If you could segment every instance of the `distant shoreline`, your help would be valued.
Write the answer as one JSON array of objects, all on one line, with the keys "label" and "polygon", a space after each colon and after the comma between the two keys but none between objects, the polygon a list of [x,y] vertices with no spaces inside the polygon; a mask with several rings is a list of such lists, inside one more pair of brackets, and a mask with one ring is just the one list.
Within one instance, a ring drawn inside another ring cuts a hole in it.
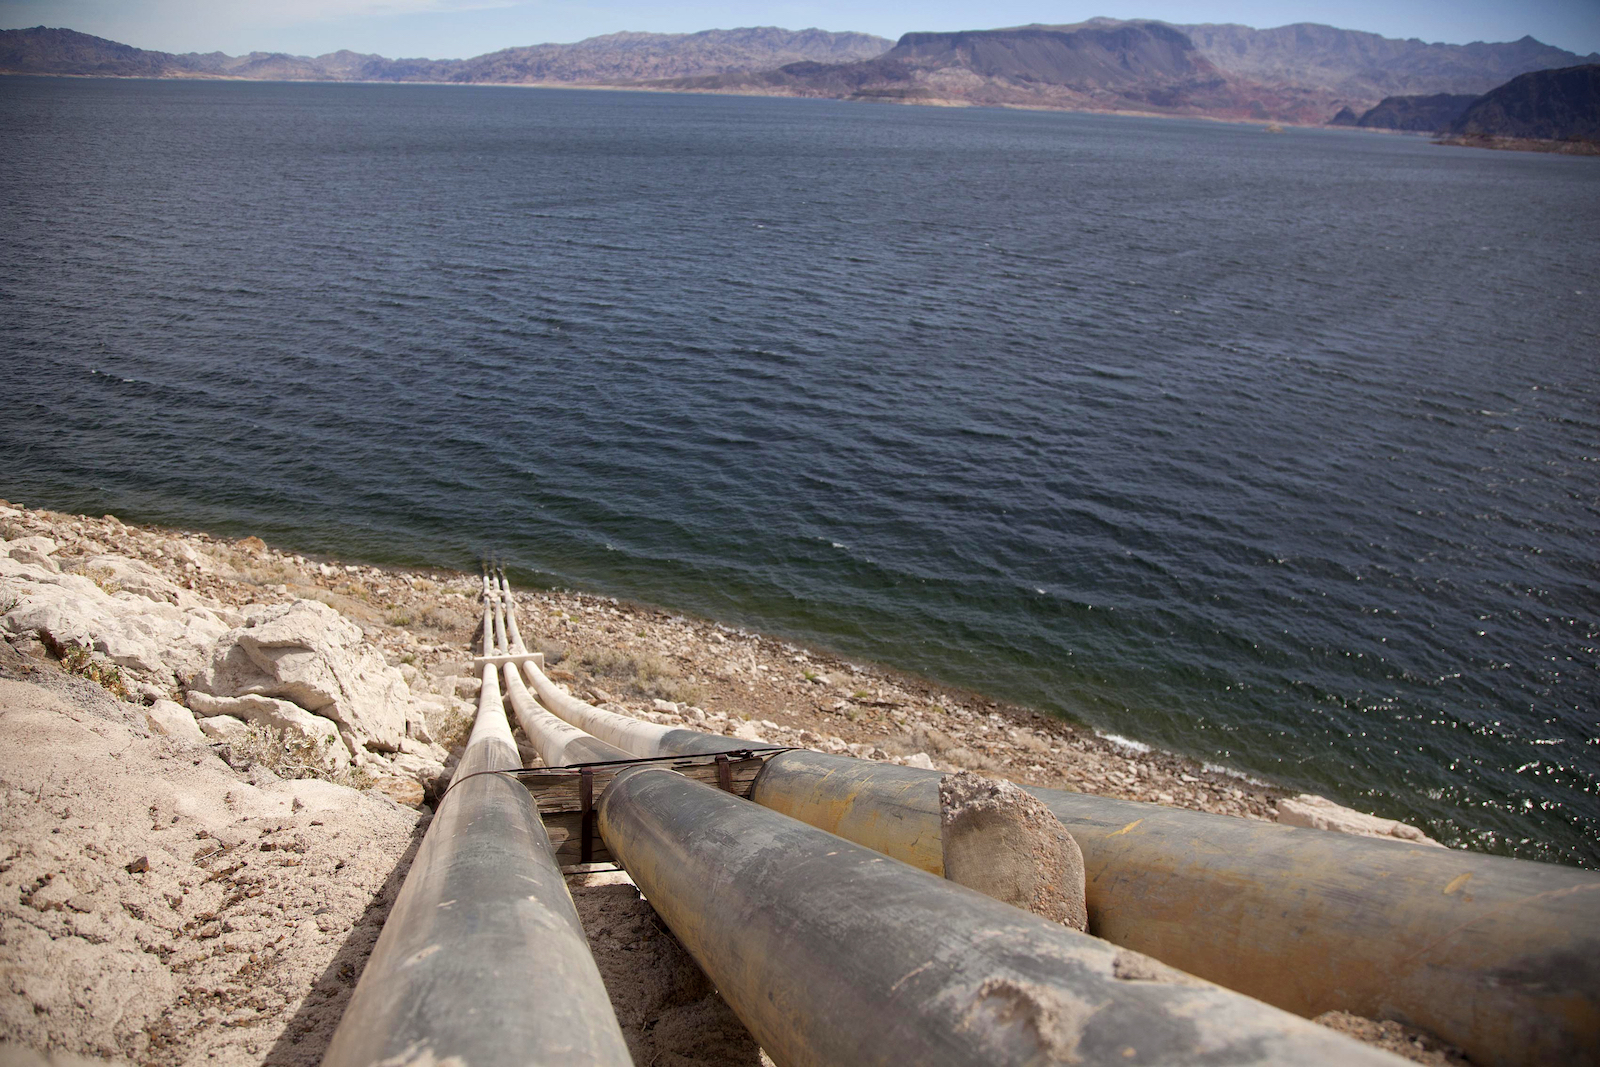
[{"label": "distant shoreline", "polygon": [[0,77],[16,77],[137,82],[222,82],[239,84],[472,88],[621,92],[635,92],[664,95],[708,96],[831,101],[851,105],[886,105],[957,109],[1015,111],[1197,121],[1228,125],[1338,131],[1359,134],[1428,138],[1438,146],[1600,157],[1600,143],[1584,141],[1561,141],[1467,135],[1442,135],[1438,133],[1268,119],[1031,104],[988,103],[948,99],[901,99],[824,96],[793,92],[727,89],[676,88],[644,84],[550,82],[483,82],[305,79],[260,79],[218,74],[173,74],[161,76],[0,71]]}]

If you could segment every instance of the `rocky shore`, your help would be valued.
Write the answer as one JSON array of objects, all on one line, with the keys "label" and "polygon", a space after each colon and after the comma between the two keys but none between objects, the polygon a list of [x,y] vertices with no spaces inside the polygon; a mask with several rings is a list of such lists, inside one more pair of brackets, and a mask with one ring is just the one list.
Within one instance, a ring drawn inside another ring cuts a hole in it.
[{"label": "rocky shore", "polygon": [[[235,540],[0,504],[0,796],[5,812],[0,849],[0,1039],[27,1048],[149,1063],[316,1063],[332,1033],[470,726],[478,685],[469,658],[480,615],[475,575],[389,569],[312,559],[247,538]],[[972,771],[1017,782],[1357,832],[1420,839],[1413,828],[1372,818],[951,687],[649,606],[573,591],[519,591],[521,631],[555,680],[589,702],[652,721],[915,766]],[[622,875],[575,875],[571,887],[638,1062],[755,1064],[760,1052]]]}]

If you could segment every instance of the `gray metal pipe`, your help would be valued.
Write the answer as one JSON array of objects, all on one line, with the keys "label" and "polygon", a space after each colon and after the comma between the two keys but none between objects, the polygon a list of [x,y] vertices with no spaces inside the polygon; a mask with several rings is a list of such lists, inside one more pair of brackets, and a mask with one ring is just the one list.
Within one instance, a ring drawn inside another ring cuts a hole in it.
[{"label": "gray metal pipe", "polygon": [[606,844],[766,1051],[782,1066],[830,1065],[1187,1064],[1398,1065],[1397,1058],[1260,1003],[938,878],[669,771],[637,768],[617,777],[599,803],[599,827]]},{"label": "gray metal pipe", "polygon": [[[1071,831],[1083,852],[1091,933],[1306,1017],[1334,1009],[1414,1024],[1459,1045],[1480,1065],[1600,1063],[1600,873],[1215,815],[1150,804],[1033,788]],[[941,773],[806,752],[786,752],[771,758],[750,794],[756,802],[934,873],[942,873],[937,786]]]},{"label": "gray metal pipe", "polygon": [[[496,668],[484,665],[477,722],[450,789],[443,798],[323,1061],[326,1067],[458,1063],[481,1067],[507,1067],[563,1062],[625,1066],[632,1062],[532,796],[515,778],[491,772],[522,766],[501,703]],[[486,596],[484,653],[492,652],[496,634]]]}]

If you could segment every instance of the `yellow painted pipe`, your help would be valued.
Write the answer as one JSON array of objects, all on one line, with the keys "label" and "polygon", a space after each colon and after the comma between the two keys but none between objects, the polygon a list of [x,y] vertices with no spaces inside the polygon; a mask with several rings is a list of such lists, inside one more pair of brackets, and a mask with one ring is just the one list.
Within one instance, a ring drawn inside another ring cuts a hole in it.
[{"label": "yellow painted pipe", "polygon": [[[1600,873],[1053,790],[1029,789],[1048,804],[1074,836],[1084,854],[1090,932],[1211,981],[1307,1017],[1334,1009],[1416,1025],[1462,1047],[1477,1065],[1600,1064]],[[797,751],[773,756],[756,780],[751,797],[758,803],[934,873],[942,873],[937,772]]]},{"label": "yellow painted pipe", "polygon": [[1251,999],[929,874],[670,771],[641,768],[619,774],[600,800],[598,824],[607,846],[750,1031],[781,1067],[1019,1067],[1050,1064],[1117,1065],[1124,1064],[1399,1067],[1401,1060]]}]

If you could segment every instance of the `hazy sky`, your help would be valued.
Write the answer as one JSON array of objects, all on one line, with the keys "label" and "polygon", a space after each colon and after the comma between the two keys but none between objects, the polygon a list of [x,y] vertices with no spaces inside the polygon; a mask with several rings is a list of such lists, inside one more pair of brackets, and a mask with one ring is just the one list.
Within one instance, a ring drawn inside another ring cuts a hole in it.
[{"label": "hazy sky", "polygon": [[702,0],[698,3],[664,5],[624,0],[583,3],[572,0],[0,0],[0,29],[42,25],[67,27],[146,48],[175,52],[220,50],[234,55],[254,50],[317,54],[344,48],[396,57],[461,58],[516,45],[570,41],[623,30],[674,32],[761,25],[864,31],[894,38],[907,31],[990,28],[1031,23],[1069,23],[1095,16],[1156,18],[1174,22],[1236,22],[1263,28],[1297,22],[1317,22],[1393,36],[1454,43],[1515,40],[1526,34],[1578,53],[1600,52],[1600,0],[1327,0],[1318,4],[1293,0],[993,0],[984,2],[886,0],[870,4],[840,0]]}]

